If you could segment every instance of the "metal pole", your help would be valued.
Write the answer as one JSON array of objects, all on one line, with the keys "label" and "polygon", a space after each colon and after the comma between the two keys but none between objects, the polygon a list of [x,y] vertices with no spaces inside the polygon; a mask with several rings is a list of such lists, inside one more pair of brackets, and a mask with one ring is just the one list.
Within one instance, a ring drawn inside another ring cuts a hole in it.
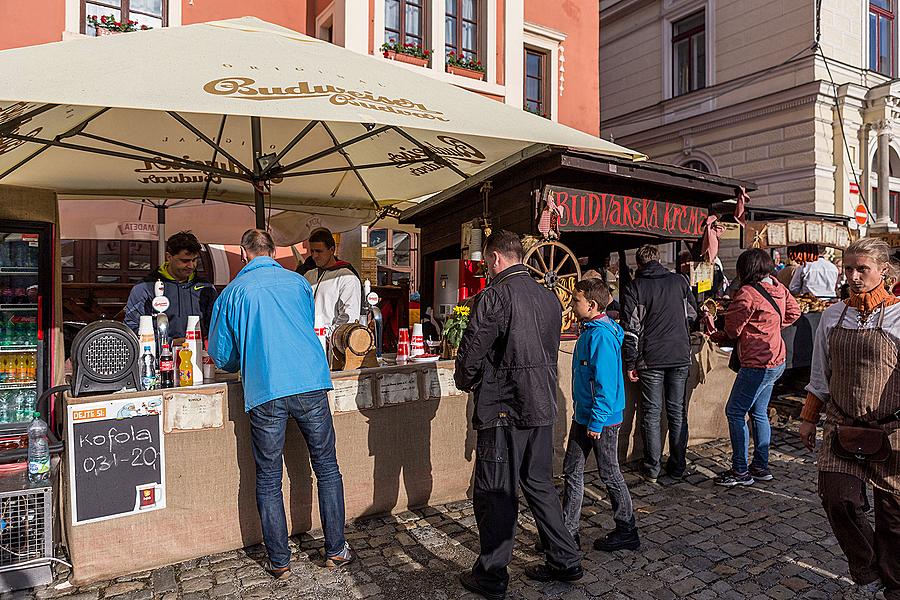
[{"label": "metal pole", "polygon": [[161,266],[165,263],[166,229],[166,203],[156,204],[158,227],[158,255],[159,265]]},{"label": "metal pole", "polygon": [[253,160],[252,168],[254,175],[254,198],[256,222],[256,228],[266,230],[265,197],[261,190],[262,182],[260,179],[261,171],[258,159],[262,154],[262,146],[260,122],[260,117],[251,117],[252,158]]}]

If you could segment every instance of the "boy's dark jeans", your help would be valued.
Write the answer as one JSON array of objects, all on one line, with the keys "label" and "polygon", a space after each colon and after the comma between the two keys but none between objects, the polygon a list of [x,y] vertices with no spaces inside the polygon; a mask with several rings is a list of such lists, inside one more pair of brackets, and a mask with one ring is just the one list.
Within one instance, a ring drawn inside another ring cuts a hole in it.
[{"label": "boy's dark jeans", "polygon": [[632,499],[619,466],[618,457],[618,437],[620,425],[604,427],[599,439],[588,437],[588,428],[573,421],[570,430],[564,462],[564,490],[563,505],[566,529],[574,536],[578,533],[584,490],[584,470],[587,457],[594,451],[598,466],[600,479],[606,487],[612,507],[617,530],[630,533],[636,529]]},{"label": "boy's dark jeans", "polygon": [[684,473],[686,466],[686,450],[688,438],[688,427],[686,409],[686,387],[690,366],[659,369],[646,369],[639,372],[641,395],[639,410],[644,455],[642,460],[644,472],[654,478],[659,476],[661,468],[662,440],[660,428],[662,410],[664,406],[668,425],[669,453],[666,469],[669,475],[680,476]]}]

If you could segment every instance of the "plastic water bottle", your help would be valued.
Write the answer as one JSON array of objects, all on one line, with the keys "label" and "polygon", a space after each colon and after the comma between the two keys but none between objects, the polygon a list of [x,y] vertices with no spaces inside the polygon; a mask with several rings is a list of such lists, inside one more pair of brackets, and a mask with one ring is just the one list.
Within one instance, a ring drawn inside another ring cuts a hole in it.
[{"label": "plastic water bottle", "polygon": [[153,390],[158,388],[158,381],[156,364],[156,360],[154,356],[150,344],[144,346],[143,353],[140,359],[141,377],[141,388],[144,390]]},{"label": "plastic water bottle", "polygon": [[33,483],[48,482],[50,474],[50,457],[48,435],[48,426],[40,417],[40,412],[34,412],[32,421],[28,428],[28,466],[29,480]]}]

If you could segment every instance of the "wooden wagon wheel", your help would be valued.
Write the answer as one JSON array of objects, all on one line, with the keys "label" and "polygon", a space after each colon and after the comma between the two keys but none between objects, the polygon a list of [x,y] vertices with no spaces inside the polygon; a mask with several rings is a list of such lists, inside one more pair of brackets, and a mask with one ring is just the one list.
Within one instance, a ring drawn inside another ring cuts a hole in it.
[{"label": "wooden wagon wheel", "polygon": [[575,283],[581,279],[581,271],[576,257],[570,249],[558,241],[544,240],[526,240],[526,250],[524,258],[524,263],[535,280],[542,285],[556,294],[561,304],[563,321],[562,331],[568,330],[574,322],[575,318],[571,304]]}]

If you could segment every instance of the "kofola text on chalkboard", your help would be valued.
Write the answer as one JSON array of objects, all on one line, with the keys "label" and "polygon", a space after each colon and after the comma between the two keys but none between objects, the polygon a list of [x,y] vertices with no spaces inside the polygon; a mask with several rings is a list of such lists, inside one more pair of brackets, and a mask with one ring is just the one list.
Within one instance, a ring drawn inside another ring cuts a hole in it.
[{"label": "kofola text on chalkboard", "polygon": [[551,194],[556,204],[565,207],[559,222],[561,231],[601,231],[642,234],[688,238],[701,237],[703,228],[709,212],[704,208],[625,195],[602,193],[545,185],[544,198]]},{"label": "kofola text on chalkboard", "polygon": [[127,444],[134,441],[144,441],[151,442],[153,438],[150,430],[145,428],[136,430],[134,426],[130,426],[124,430],[120,430],[116,427],[110,427],[105,435],[83,434],[78,434],[78,439],[79,447],[91,446],[100,447],[104,447],[108,446],[108,450],[113,453],[115,446],[120,445]]}]

